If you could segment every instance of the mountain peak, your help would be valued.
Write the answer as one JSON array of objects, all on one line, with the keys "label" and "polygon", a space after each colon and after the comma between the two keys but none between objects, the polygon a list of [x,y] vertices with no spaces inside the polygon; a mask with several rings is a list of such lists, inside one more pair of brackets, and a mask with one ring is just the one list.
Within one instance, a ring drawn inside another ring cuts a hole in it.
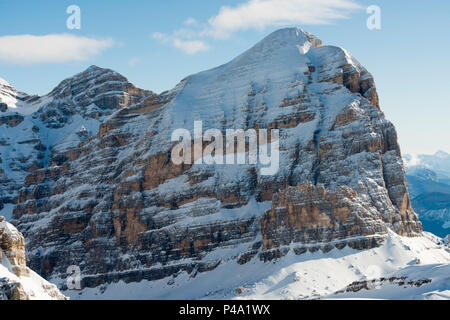
[{"label": "mountain peak", "polygon": [[126,78],[117,72],[111,69],[105,68],[100,67],[95,65],[92,65],[85,70],[73,76],[72,78],[77,78],[81,77],[90,78],[97,77],[98,75],[107,74],[111,74],[119,76],[123,78],[123,79],[127,79]]},{"label": "mountain peak", "polygon": [[96,65],[92,65],[88,67],[88,68],[81,72],[73,76],[75,77],[80,75],[87,76],[96,76],[100,74],[109,73],[118,75],[124,78],[126,78],[117,72],[111,69],[105,68],[100,67]]},{"label": "mountain peak", "polygon": [[[305,67],[309,61],[306,55],[312,48],[322,47],[322,41],[313,35],[299,28],[284,28],[275,31],[264,38],[252,47],[226,64],[220,67],[221,72],[225,74],[236,74],[246,70],[253,68],[260,70],[265,70],[278,71],[282,70],[289,73],[292,71],[292,63]],[[258,75],[253,72],[249,72],[248,76],[252,76],[254,83],[258,81]],[[262,73],[260,76],[265,77]]]},{"label": "mountain peak", "polygon": [[322,45],[322,41],[316,37],[312,34],[300,28],[292,27],[285,28],[279,29],[273,32],[263,39],[260,43],[269,42],[276,40],[278,41],[293,42],[296,44],[303,44],[308,41],[312,46],[316,47],[320,47]]},{"label": "mountain peak", "polygon": [[302,29],[298,28],[285,28],[274,31],[263,39],[252,48],[249,52],[260,53],[266,53],[276,51],[282,49],[288,48],[288,50],[292,48],[298,49],[303,54],[307,53],[311,47],[318,47],[322,46],[322,41],[310,33]]},{"label": "mountain peak", "polygon": [[0,76],[0,86],[12,87],[12,85],[8,82],[2,78]]},{"label": "mountain peak", "polygon": [[89,68],[66,79],[59,83],[57,87],[53,89],[50,95],[65,95],[65,94],[84,91],[90,88],[102,85],[106,83],[121,83],[125,84],[128,83],[128,79],[114,70],[102,68],[92,64]]},{"label": "mountain peak", "polygon": [[104,70],[106,70],[102,68],[95,65],[91,65],[90,67],[85,70],[88,72],[99,71]]}]

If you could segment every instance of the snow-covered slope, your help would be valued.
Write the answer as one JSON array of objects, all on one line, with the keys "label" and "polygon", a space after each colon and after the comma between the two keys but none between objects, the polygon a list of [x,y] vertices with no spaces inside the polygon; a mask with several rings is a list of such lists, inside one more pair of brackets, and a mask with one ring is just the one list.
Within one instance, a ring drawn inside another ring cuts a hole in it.
[{"label": "snow-covered slope", "polygon": [[[29,273],[20,277],[16,275],[11,271],[7,258],[4,258],[0,264],[0,300],[8,300],[12,299],[17,300],[64,300],[66,299],[60,292],[55,285],[47,281],[30,269]],[[19,291],[15,289],[19,287]]]},{"label": "snow-covered slope", "polygon": [[25,263],[25,246],[23,237],[14,226],[8,223],[0,215],[0,300],[44,300],[67,299],[60,292],[55,285],[50,283],[28,268]]},{"label": "snow-covered slope", "polygon": [[4,79],[0,78],[0,116],[10,113],[18,113],[23,115],[27,115],[31,114],[39,109],[43,102],[39,97],[35,96],[29,96],[25,93],[19,92],[10,84]]},{"label": "snow-covered slope", "polygon": [[[223,263],[212,272],[191,274],[182,273],[153,282],[143,281],[139,283],[129,284],[122,282],[106,284],[94,289],[87,288],[82,291],[65,291],[73,299],[257,299],[346,299],[350,298],[397,299],[450,299],[450,248],[444,245],[442,240],[429,233],[414,238],[402,237],[390,231],[387,241],[379,247],[361,251],[348,248],[341,250],[335,249],[327,253],[320,252],[309,252],[299,256],[292,251],[282,259],[271,263],[264,263],[257,258],[242,266],[233,261],[233,256],[239,254],[241,248],[225,249],[213,253],[222,259]],[[358,287],[355,282],[363,284]]]}]

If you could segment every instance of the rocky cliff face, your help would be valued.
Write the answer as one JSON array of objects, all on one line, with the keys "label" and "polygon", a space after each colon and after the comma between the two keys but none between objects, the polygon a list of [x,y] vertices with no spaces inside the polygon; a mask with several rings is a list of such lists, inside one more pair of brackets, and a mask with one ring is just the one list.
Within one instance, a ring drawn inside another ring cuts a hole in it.
[{"label": "rocky cliff face", "polygon": [[55,285],[49,283],[37,275],[26,266],[25,249],[25,243],[23,235],[13,226],[5,221],[4,217],[0,216],[0,300],[19,300],[42,299],[54,299],[63,300],[67,298],[61,294]]},{"label": "rocky cliff face", "polygon": [[[282,257],[291,250],[298,254],[349,246],[358,250],[380,245],[390,229],[401,235],[414,236],[421,231],[421,225],[411,207],[395,129],[380,110],[375,84],[371,74],[343,48],[322,45],[321,41],[305,31],[291,28],[277,31],[232,61],[217,68],[187,77],[173,90],[158,95],[135,87],[115,72],[95,67],[64,81],[46,97],[40,98],[39,109],[15,127],[6,127],[9,137],[2,151],[18,143],[14,128],[29,129],[23,144],[29,147],[21,151],[24,162],[14,153],[3,161],[4,184],[13,185],[5,203],[13,201],[12,222],[26,235],[29,265],[49,280],[64,278],[69,264],[81,267],[84,288],[120,280],[131,282],[160,279],[186,271],[192,275],[214,269],[223,262],[218,249],[241,248],[239,254],[230,258],[243,265],[253,259],[266,261]],[[204,128],[230,129],[275,128],[280,130],[280,170],[273,176],[261,176],[257,165],[174,165],[171,159],[171,133],[178,128],[193,130],[194,120],[202,120]]]}]

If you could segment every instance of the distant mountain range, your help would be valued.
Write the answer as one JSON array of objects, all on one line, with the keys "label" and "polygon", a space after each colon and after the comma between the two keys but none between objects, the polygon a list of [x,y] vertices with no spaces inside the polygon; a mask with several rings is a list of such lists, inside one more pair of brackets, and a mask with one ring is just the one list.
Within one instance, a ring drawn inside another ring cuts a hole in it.
[{"label": "distant mountain range", "polygon": [[431,232],[439,236],[444,237],[450,233],[450,154],[443,151],[439,151],[433,155],[421,155],[417,156],[405,155],[404,159],[408,185],[413,207],[420,217],[425,231]]}]

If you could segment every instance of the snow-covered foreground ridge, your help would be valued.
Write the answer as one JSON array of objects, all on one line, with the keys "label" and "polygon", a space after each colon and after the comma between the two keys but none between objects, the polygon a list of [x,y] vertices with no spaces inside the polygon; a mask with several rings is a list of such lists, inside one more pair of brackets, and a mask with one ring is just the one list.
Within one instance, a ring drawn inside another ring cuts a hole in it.
[{"label": "snow-covered foreground ridge", "polygon": [[[288,267],[298,261],[314,261],[318,255],[357,256],[383,247],[389,239],[402,236],[421,240],[422,226],[411,206],[395,127],[384,116],[379,105],[375,82],[370,73],[345,49],[325,45],[316,37],[300,29],[288,28],[274,32],[250,49],[226,64],[185,78],[172,90],[158,94],[136,87],[115,71],[94,66],[63,81],[45,97],[29,97],[3,85],[16,107],[3,103],[0,108],[0,204],[3,214],[24,234],[27,245],[27,263],[33,270],[67,290],[68,266],[78,266],[81,271],[81,286],[86,297],[91,292],[108,292],[123,282],[131,290],[136,288],[142,297],[203,297],[208,292],[215,292],[220,279],[231,279],[228,287],[264,281],[275,274],[280,266]],[[276,175],[262,176],[257,165],[221,166],[198,164],[175,165],[171,160],[171,134],[175,129],[184,128],[192,132],[195,121],[203,121],[203,129],[279,129],[280,165]],[[170,287],[165,291],[154,285],[172,278],[175,284],[186,278],[206,279],[202,286]],[[32,113],[22,112],[17,103],[31,104]],[[342,283],[332,289],[340,290],[349,283]]]},{"label": "snow-covered foreground ridge", "polygon": [[25,263],[25,246],[23,236],[15,227],[8,223],[0,215],[0,300],[63,300],[67,298],[62,295],[55,285],[48,282],[27,267]]},{"label": "snow-covered foreground ridge", "polygon": [[194,274],[183,273],[156,281],[143,281],[139,283],[127,284],[122,281],[92,289],[87,288],[82,291],[65,291],[73,299],[291,299],[450,299],[450,247],[446,246],[442,240],[429,233],[413,238],[400,236],[390,231],[385,241],[380,247],[361,251],[348,248],[341,250],[335,249],[327,253],[320,252],[308,253],[298,256],[292,251],[282,259],[269,263],[265,263],[256,259],[242,266],[233,261],[233,255],[239,254],[241,248],[224,249],[214,253],[222,258],[222,264],[211,272]]}]

